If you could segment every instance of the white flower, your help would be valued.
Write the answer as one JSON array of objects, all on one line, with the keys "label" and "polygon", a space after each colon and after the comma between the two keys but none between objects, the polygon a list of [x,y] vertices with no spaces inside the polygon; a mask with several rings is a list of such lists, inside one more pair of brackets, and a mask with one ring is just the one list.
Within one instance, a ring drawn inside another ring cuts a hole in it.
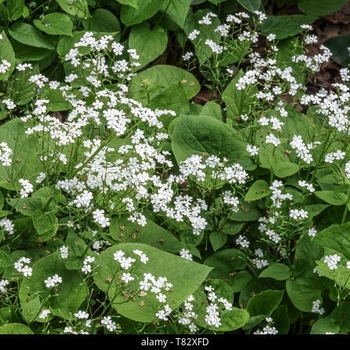
[{"label": "white flower", "polygon": [[188,260],[193,260],[193,256],[192,255],[189,251],[189,250],[183,248],[179,253],[182,258],[184,258]]},{"label": "white flower", "polygon": [[333,270],[337,269],[338,265],[337,267],[338,262],[340,262],[341,258],[339,255],[335,254],[331,255],[326,255],[324,259],[324,261],[328,266],[329,269]]},{"label": "white flower", "polygon": [[190,33],[189,34],[188,36],[189,40],[193,41],[194,40],[198,37],[199,34],[200,36],[200,31],[196,29],[194,30]]},{"label": "white flower", "polygon": [[239,236],[236,240],[236,244],[242,247],[243,248],[249,248],[250,243],[247,238],[241,235],[239,235]]},{"label": "white flower", "polygon": [[6,287],[9,283],[9,280],[3,279],[1,280],[0,281],[0,293],[5,293],[6,291]]},{"label": "white flower", "polygon": [[87,319],[89,318],[89,314],[85,311],[80,310],[76,313],[74,313],[74,316],[78,318],[79,319]]},{"label": "white flower", "polygon": [[273,144],[276,148],[281,142],[275,135],[271,134],[270,134],[268,136],[267,134],[265,141],[269,144]]},{"label": "white flower", "polygon": [[220,45],[216,43],[212,40],[210,39],[206,39],[205,42],[205,44],[209,46],[211,49],[213,53],[217,54],[221,54],[223,51],[223,47]]},{"label": "white flower", "polygon": [[14,234],[15,230],[15,227],[13,223],[10,219],[5,218],[1,218],[3,219],[0,219],[0,229],[1,229],[5,232],[11,235]]},{"label": "white flower", "polygon": [[61,283],[62,283],[62,278],[56,274],[51,277],[49,277],[44,281],[47,288],[54,287]]},{"label": "white flower", "polygon": [[322,308],[320,307],[321,303],[321,300],[315,300],[314,302],[313,300],[313,304],[312,307],[311,312],[316,313],[321,315],[325,312],[324,308]]},{"label": "white flower", "polygon": [[259,154],[259,147],[257,146],[248,144],[246,148],[247,151],[251,156],[255,156]]},{"label": "white flower", "polygon": [[3,59],[1,64],[0,65],[0,73],[5,73],[9,70],[11,66],[10,62],[6,61],[8,60]]},{"label": "white flower", "polygon": [[123,272],[121,278],[121,280],[125,282],[127,284],[129,282],[134,280],[135,278],[133,276],[132,277],[130,273]]},{"label": "white flower", "polygon": [[34,189],[33,186],[28,180],[24,179],[19,179],[20,184],[22,185],[22,189],[20,191],[20,197],[23,198],[28,197],[30,193],[32,193]]},{"label": "white flower", "polygon": [[46,174],[42,172],[40,172],[35,181],[35,182],[39,184],[43,182],[45,180],[46,176]]},{"label": "white flower", "polygon": [[296,209],[291,209],[290,212],[289,216],[293,219],[298,220],[306,219],[308,216],[308,212],[303,209],[300,210]]},{"label": "white flower", "polygon": [[62,259],[67,259],[68,257],[68,247],[66,246],[62,246],[59,248],[60,254]]},{"label": "white flower", "polygon": [[108,217],[107,219],[104,214],[105,214],[104,210],[96,209],[93,213],[93,217],[94,221],[102,227],[107,227],[110,225],[110,221]]},{"label": "white flower", "polygon": [[105,326],[109,331],[114,331],[116,328],[116,324],[111,318],[111,316],[104,316],[102,320],[101,319],[101,324]]},{"label": "white flower", "polygon": [[0,161],[4,167],[10,166],[12,162],[11,156],[12,154],[12,150],[8,145],[6,142],[1,142],[0,145]]},{"label": "white flower", "polygon": [[26,277],[30,277],[32,274],[32,268],[27,265],[28,264],[29,264],[31,260],[30,259],[25,257],[21,257],[21,258],[17,260],[14,264],[14,268],[19,272],[23,274]]},{"label": "white flower", "polygon": [[41,319],[45,319],[51,312],[51,311],[47,309],[43,309],[42,311],[41,309],[41,312],[38,317]]}]

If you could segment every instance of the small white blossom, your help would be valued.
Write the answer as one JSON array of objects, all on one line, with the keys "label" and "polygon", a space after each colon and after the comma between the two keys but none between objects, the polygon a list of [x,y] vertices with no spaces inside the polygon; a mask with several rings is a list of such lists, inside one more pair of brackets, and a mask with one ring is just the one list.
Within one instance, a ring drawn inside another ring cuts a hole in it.
[{"label": "small white blossom", "polygon": [[62,278],[56,274],[54,275],[49,277],[44,281],[47,288],[55,287],[59,284],[62,283]]},{"label": "small white blossom", "polygon": [[51,311],[47,309],[43,309],[43,311],[42,309],[38,317],[41,319],[43,319],[47,318],[47,317],[51,312]]},{"label": "small white blossom", "polygon": [[338,268],[337,264],[340,262],[341,258],[339,255],[335,254],[331,255],[326,255],[324,259],[324,261],[328,266],[329,269],[334,270]]},{"label": "small white blossom", "polygon": [[316,313],[321,315],[325,312],[324,308],[319,307],[321,306],[321,300],[316,300],[314,301],[313,302],[313,303],[311,311],[312,313]]},{"label": "small white blossom", "polygon": [[62,259],[67,259],[68,257],[68,247],[66,246],[62,246],[59,248],[60,254]]},{"label": "small white blossom", "polygon": [[116,323],[112,320],[111,316],[104,316],[102,320],[101,319],[101,324],[105,326],[108,330],[112,332],[112,331],[116,330]]},{"label": "small white blossom", "polygon": [[189,250],[183,248],[179,253],[182,258],[184,258],[188,260],[193,260],[193,256],[192,255],[189,251]]},{"label": "small white blossom", "polygon": [[24,179],[19,179],[19,183],[23,186],[22,187],[20,191],[20,197],[23,198],[28,197],[30,193],[32,193],[34,189],[33,185],[28,181],[30,180]]},{"label": "small white blossom", "polygon": [[105,217],[105,213],[103,209],[102,210],[98,209],[96,209],[93,213],[93,217],[94,221],[102,227],[107,227],[110,225],[110,221],[109,218]]},{"label": "small white blossom", "polygon": [[0,293],[5,293],[6,291],[6,286],[9,284],[9,280],[5,279],[1,279],[3,280],[0,280]]},{"label": "small white blossom", "polygon": [[25,257],[21,257],[21,258],[17,260],[14,264],[14,268],[19,272],[23,274],[26,277],[30,277],[32,274],[32,268],[27,265],[32,261],[29,258]]}]

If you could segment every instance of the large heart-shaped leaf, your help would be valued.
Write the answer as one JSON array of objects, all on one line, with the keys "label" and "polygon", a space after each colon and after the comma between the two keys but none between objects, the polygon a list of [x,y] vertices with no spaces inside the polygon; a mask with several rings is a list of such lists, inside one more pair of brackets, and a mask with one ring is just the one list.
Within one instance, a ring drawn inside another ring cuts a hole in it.
[{"label": "large heart-shaped leaf", "polygon": [[233,163],[238,163],[247,168],[251,168],[252,164],[248,154],[246,151],[246,146],[245,142],[241,141],[225,123],[206,115],[188,115],[177,118],[170,126],[173,152],[178,163],[186,159],[194,154],[202,155],[204,153],[211,155],[215,155],[221,158],[226,158]]},{"label": "large heart-shaped leaf", "polygon": [[[96,273],[94,277],[95,282],[100,289],[108,294],[109,299],[115,309],[122,315],[135,321],[150,322],[156,320],[155,313],[165,306],[156,297],[152,291],[140,292],[140,284],[144,279],[145,274],[151,274],[155,279],[166,278],[168,282],[172,284],[171,290],[166,294],[167,298],[166,302],[173,311],[200,286],[210,272],[211,268],[163,251],[142,243],[122,243],[107,249],[96,258]],[[126,259],[129,258],[137,259],[136,264],[127,271],[121,269],[118,261],[114,260],[114,255],[116,251],[120,251],[124,252]],[[128,272],[134,277],[134,281],[129,281],[127,285],[123,284],[120,278],[123,272]],[[138,256],[134,250],[142,251],[147,257],[149,261],[145,264],[138,260]]]},{"label": "large heart-shaped leaf", "polygon": [[[23,280],[19,290],[20,305],[25,308],[27,303],[34,299],[39,295],[41,296],[41,306],[50,309],[51,313],[67,319],[71,318],[72,314],[78,311],[79,307],[83,301],[87,298],[88,294],[87,286],[84,282],[83,278],[79,272],[75,270],[67,270],[65,266],[65,260],[63,260],[58,251],[37,261],[32,267],[32,275],[30,278]],[[49,297],[51,290],[45,286],[45,279],[54,275],[56,274],[62,278],[62,283],[58,285],[57,289],[54,296]]]}]

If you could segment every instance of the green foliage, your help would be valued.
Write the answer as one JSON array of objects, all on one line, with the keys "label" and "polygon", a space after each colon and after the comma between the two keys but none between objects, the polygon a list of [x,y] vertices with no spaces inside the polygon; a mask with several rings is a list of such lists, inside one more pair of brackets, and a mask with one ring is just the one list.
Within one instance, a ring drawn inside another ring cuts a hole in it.
[{"label": "green foliage", "polygon": [[245,148],[245,144],[234,136],[234,131],[230,130],[226,124],[209,116],[201,115],[196,116],[186,115],[174,120],[170,126],[172,143],[172,149],[177,162],[179,163],[195,153],[199,155],[206,154],[215,155],[221,158],[225,157],[232,163],[240,162],[242,166],[249,166],[249,161],[248,156],[244,157]]},{"label": "green foliage", "polygon": [[[142,243],[125,243],[106,249],[97,259],[98,266],[94,279],[98,287],[103,291],[107,293],[113,307],[123,316],[136,321],[145,322],[149,323],[156,320],[155,315],[159,308],[159,302],[154,294],[150,293],[140,293],[138,287],[139,283],[144,279],[144,274],[150,273],[158,278],[165,278],[172,284],[170,296],[168,303],[171,309],[175,309],[189,297],[202,283],[210,271],[210,268],[204,265],[189,261]],[[118,281],[120,279],[117,262],[113,263],[113,256],[115,252],[120,250],[129,256],[135,256],[134,249],[140,250],[146,254],[149,259],[147,264],[138,264],[135,266],[134,279],[129,285],[129,291],[128,295],[120,295],[119,291],[121,286]]]}]

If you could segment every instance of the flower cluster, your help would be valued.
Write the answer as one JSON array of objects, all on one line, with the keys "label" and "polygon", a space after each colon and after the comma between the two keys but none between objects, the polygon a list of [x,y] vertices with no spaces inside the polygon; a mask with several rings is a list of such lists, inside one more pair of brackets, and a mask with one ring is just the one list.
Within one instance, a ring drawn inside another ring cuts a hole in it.
[{"label": "flower cluster", "polygon": [[10,282],[8,281],[10,280],[5,279],[1,279],[0,282],[0,293],[5,293],[6,291],[6,286],[8,286]]},{"label": "flower cluster", "polygon": [[6,218],[2,218],[1,220],[0,218],[0,229],[2,229],[2,230],[10,235],[13,235],[15,232],[15,226],[11,219]]},{"label": "flower cluster", "polygon": [[58,284],[62,283],[62,278],[56,274],[54,275],[49,277],[44,281],[47,288],[56,287],[58,286]]},{"label": "flower cluster", "polygon": [[311,312],[322,315],[325,311],[323,307],[321,307],[321,300],[315,300],[313,303],[312,307]]},{"label": "flower cluster", "polygon": [[267,335],[267,334],[271,335],[278,334],[278,331],[275,326],[273,326],[274,321],[273,320],[271,317],[268,317],[265,319],[267,324],[261,329],[259,329],[254,332],[254,334],[259,335]]},{"label": "flower cluster", "polygon": [[[221,314],[222,311],[228,311],[232,310],[232,304],[227,299],[223,297],[219,297],[216,292],[214,287],[210,285],[205,285],[204,290],[206,294],[207,299],[207,303],[206,310],[203,316],[204,318],[203,320],[209,328],[214,329],[218,328],[222,325]],[[178,319],[178,323],[186,327],[192,333],[196,333],[198,330],[197,322],[199,319],[200,315],[195,306],[196,300],[195,295],[190,295],[183,303],[182,311],[178,313],[177,317]]]},{"label": "flower cluster", "polygon": [[14,264],[14,268],[19,272],[23,274],[23,276],[28,277],[30,277],[32,274],[32,268],[28,265],[31,263],[31,259],[30,259],[26,257],[21,257],[21,258],[17,260]]},{"label": "flower cluster", "polygon": [[11,159],[12,153],[13,153],[11,148],[10,148],[6,142],[1,142],[0,145],[0,161],[4,167],[8,167],[10,166],[12,162],[12,157]]}]

